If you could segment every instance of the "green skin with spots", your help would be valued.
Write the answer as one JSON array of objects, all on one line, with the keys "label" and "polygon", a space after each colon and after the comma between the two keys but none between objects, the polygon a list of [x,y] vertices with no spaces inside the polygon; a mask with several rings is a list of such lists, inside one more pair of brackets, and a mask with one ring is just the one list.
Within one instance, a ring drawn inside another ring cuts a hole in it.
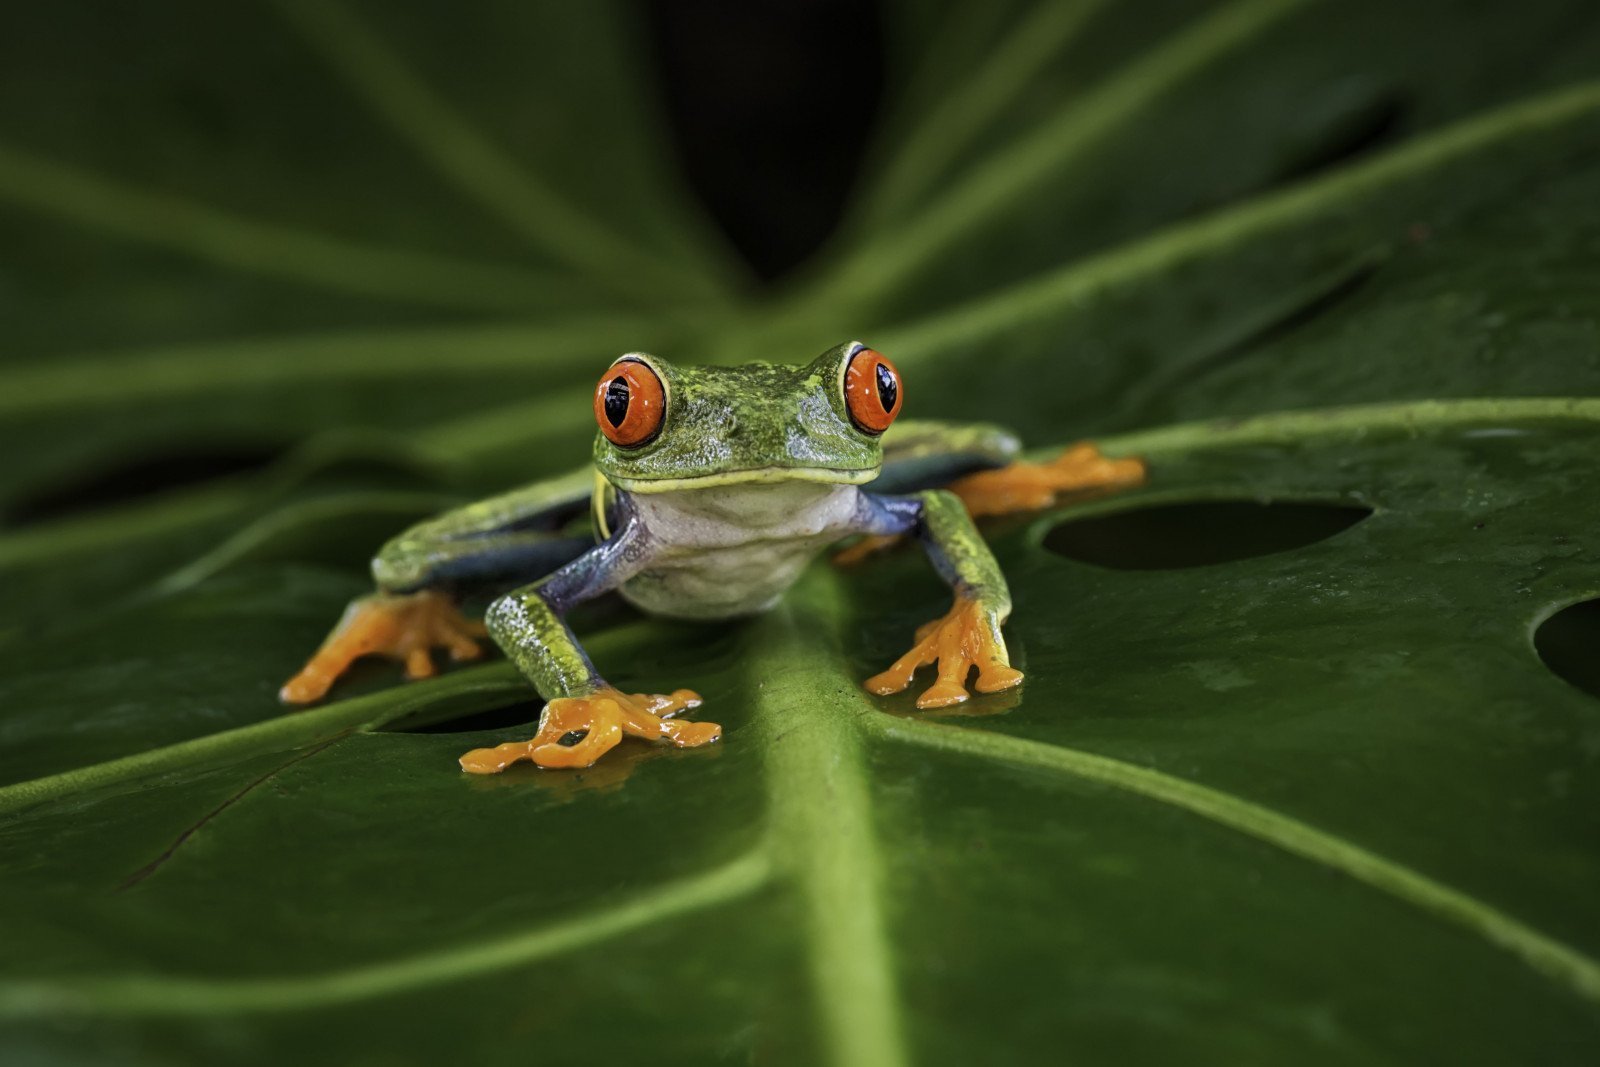
[{"label": "green skin with spots", "polygon": [[[844,394],[845,369],[863,345],[852,342],[832,348],[805,366],[678,367],[644,353],[623,357],[645,363],[662,379],[666,414],[657,436],[636,449],[621,448],[597,432],[593,467],[475,503],[412,527],[385,545],[373,562],[374,578],[384,594],[487,589],[499,594],[485,615],[490,634],[545,699],[585,695],[607,687],[564,620],[576,603],[616,589],[651,611],[702,618],[759,610],[773,590],[763,586],[741,601],[741,583],[754,573],[769,587],[835,541],[857,534],[917,535],[937,570],[958,594],[978,602],[997,642],[1011,603],[1004,577],[958,497],[935,488],[971,471],[1002,466],[1018,453],[1017,439],[999,427],[906,421],[880,436],[863,432],[851,421]],[[594,517],[592,538],[575,539],[561,531],[587,508]],[[709,574],[718,587],[716,603],[696,602]]]}]

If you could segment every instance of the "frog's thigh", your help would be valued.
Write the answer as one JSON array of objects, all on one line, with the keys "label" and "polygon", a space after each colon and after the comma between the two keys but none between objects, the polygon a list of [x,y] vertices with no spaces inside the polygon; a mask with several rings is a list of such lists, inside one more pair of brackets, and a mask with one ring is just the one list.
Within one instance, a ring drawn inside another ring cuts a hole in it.
[{"label": "frog's thigh", "polygon": [[991,424],[956,423],[927,420],[905,420],[890,428],[884,437],[882,470],[878,478],[866,487],[868,491],[882,495],[900,495],[943,486],[964,475],[1003,466],[1015,458],[1021,448],[1017,438],[1007,430]]}]

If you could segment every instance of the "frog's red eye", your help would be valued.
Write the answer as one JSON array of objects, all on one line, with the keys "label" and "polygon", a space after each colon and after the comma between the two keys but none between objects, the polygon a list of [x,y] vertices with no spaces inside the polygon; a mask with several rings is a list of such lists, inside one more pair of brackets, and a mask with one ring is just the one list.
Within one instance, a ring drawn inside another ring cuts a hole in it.
[{"label": "frog's red eye", "polygon": [[890,361],[874,350],[862,348],[852,357],[845,373],[844,392],[850,416],[857,428],[870,435],[882,434],[899,413],[903,398],[903,390],[898,372]]},{"label": "frog's red eye", "polygon": [[601,378],[597,386],[593,401],[594,413],[601,432],[613,443],[624,448],[639,447],[654,438],[661,428],[665,412],[665,393],[660,378],[647,364],[635,359],[622,359],[611,366]]}]

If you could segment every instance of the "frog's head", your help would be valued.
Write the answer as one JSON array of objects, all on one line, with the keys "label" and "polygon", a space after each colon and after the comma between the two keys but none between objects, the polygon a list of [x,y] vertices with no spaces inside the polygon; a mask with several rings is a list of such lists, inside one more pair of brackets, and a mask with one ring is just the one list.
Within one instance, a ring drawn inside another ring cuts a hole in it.
[{"label": "frog's head", "polygon": [[878,475],[882,459],[881,435],[900,410],[904,394],[898,374],[885,358],[856,341],[838,345],[804,366],[756,364],[728,367],[678,367],[645,353],[626,354],[609,367],[598,383],[593,406],[600,430],[594,448],[594,464],[609,481],[628,492],[645,493],[754,482],[802,481],[854,484],[866,483]]}]

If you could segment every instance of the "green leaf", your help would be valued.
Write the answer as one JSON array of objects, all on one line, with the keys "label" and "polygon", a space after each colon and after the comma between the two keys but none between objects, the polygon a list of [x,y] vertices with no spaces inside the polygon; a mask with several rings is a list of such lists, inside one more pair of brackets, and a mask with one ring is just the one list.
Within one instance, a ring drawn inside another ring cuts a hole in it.
[{"label": "green leaf", "polygon": [[[1481,7],[1290,2],[889,5],[885,116],[840,234],[790,285],[754,295],[682,186],[656,106],[640,12],[623,4],[420,7],[291,1],[238,9],[186,1],[155,8],[18,12],[0,67],[0,448],[0,652],[0,1061],[26,1063],[834,1062],[1578,1062],[1600,1044],[1599,693],[1539,646],[1546,619],[1600,595],[1600,400],[1600,13],[1559,0]],[[285,715],[274,693],[365,581],[364,558],[388,532],[452,503],[583,461],[595,369],[630,347],[687,360],[800,359],[851,335],[892,353],[918,414],[1008,422],[1043,452],[1085,434],[1152,465],[1145,487],[986,527],[1017,599],[1007,635],[1025,687],[935,714],[860,689],[948,598],[919,553],[898,549],[848,571],[821,564],[761,619],[699,627],[600,608],[577,620],[594,659],[625,689],[697,688],[725,741],[683,753],[628,743],[589,771],[460,775],[460,752],[529,734],[539,700],[503,661],[401,686],[387,663],[360,667],[324,706]],[[125,498],[119,486],[141,463],[217,454],[242,457],[225,476]],[[1600,641],[1575,613],[1563,641]]]}]

